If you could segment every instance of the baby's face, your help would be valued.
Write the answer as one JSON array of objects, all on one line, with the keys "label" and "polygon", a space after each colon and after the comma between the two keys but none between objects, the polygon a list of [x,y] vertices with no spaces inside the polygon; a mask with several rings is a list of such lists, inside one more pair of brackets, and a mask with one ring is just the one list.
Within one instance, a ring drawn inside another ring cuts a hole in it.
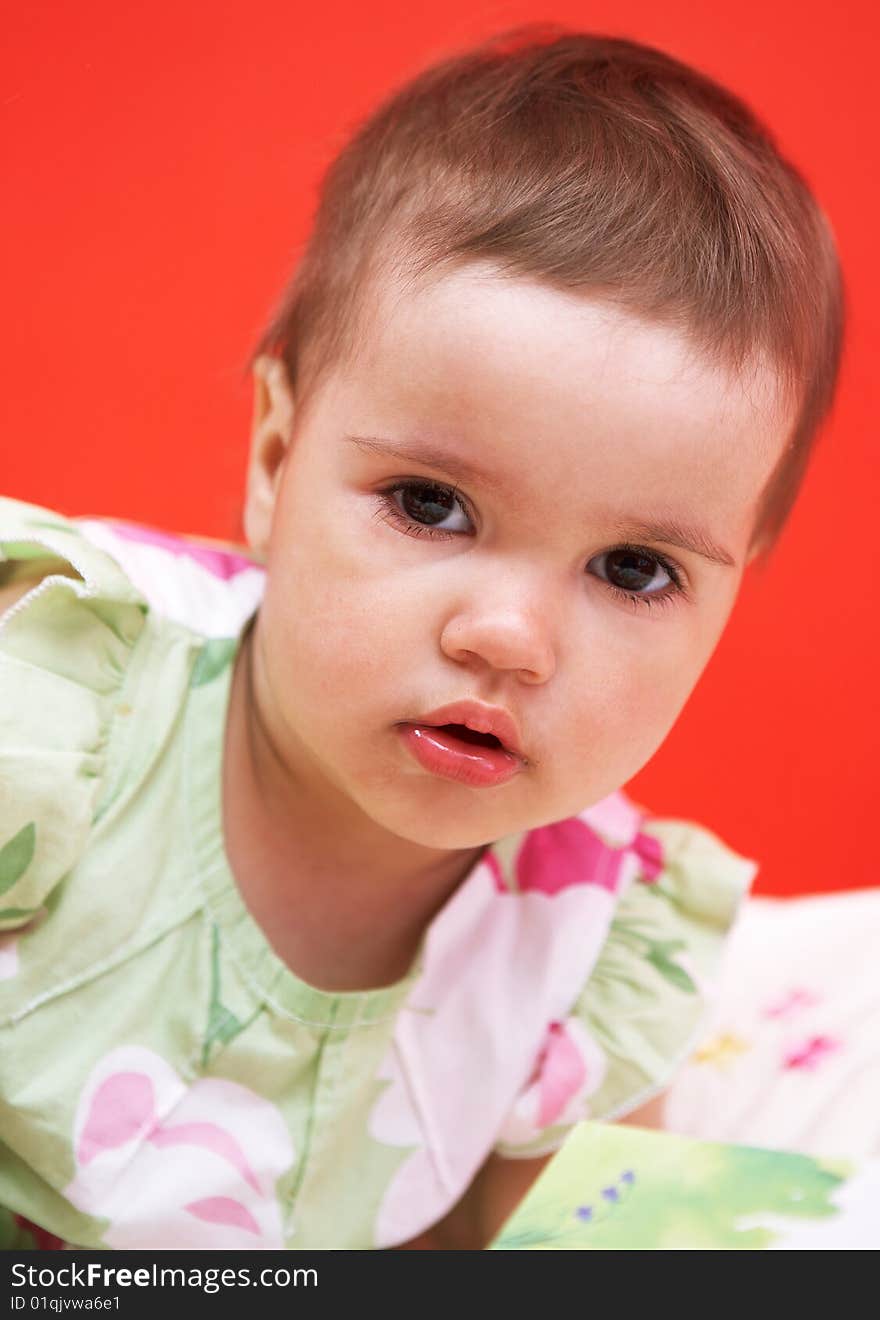
[{"label": "baby's face", "polygon": [[[268,579],[254,644],[273,736],[282,753],[394,834],[432,848],[466,848],[575,814],[624,785],[662,744],[716,646],[738,594],[756,502],[785,441],[789,421],[769,372],[738,382],[694,355],[678,335],[595,301],[471,266],[415,293],[386,292],[355,363],[328,378],[302,417],[294,409],[287,448],[267,507],[279,446],[256,443],[247,521],[250,540],[268,556]],[[515,721],[526,762],[502,782],[475,785],[428,770],[413,751],[411,727],[443,705],[469,699],[505,709]],[[273,412],[257,407],[263,437],[283,415],[285,386],[275,382]],[[695,540],[679,545],[671,526]]]}]

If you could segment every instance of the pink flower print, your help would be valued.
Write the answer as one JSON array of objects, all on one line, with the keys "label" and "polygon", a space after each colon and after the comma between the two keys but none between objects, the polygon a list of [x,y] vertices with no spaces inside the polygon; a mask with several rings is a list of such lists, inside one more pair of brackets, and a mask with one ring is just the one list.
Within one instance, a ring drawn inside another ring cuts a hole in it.
[{"label": "pink flower print", "polygon": [[191,558],[216,577],[227,580],[239,573],[253,569],[256,565],[254,561],[233,550],[222,547],[214,548],[188,538],[145,525],[107,520],[106,525],[119,536],[127,540],[160,547],[173,553]]},{"label": "pink flower print", "polygon": [[[542,1087],[530,1082],[530,1094],[514,1124],[520,1144],[538,1131],[542,1097],[545,1114],[563,1105],[560,1122],[582,1111],[575,1089],[587,1094],[601,1079],[605,1060],[578,1023],[566,1018],[587,980],[606,939],[617,897],[603,885],[591,883],[582,866],[574,883],[543,885],[540,874],[520,894],[507,890],[495,851],[489,850],[431,924],[424,946],[421,970],[395,1023],[394,1036],[376,1078],[385,1083],[370,1112],[367,1129],[377,1143],[409,1149],[385,1189],[375,1220],[374,1242],[379,1248],[399,1244],[441,1218],[458,1199],[493,1149],[541,1050],[547,1045],[547,1065]],[[549,1033],[547,1023],[561,1023],[565,1034]],[[576,831],[577,840],[591,842],[589,830]]]},{"label": "pink flower print", "polygon": [[819,1035],[810,1038],[797,1047],[786,1054],[783,1065],[785,1069],[801,1069],[814,1070],[825,1058],[828,1054],[836,1052],[842,1048],[842,1042],[832,1037]]},{"label": "pink flower print", "polygon": [[[663,849],[659,840],[641,831],[644,816],[620,790],[573,817],[531,830],[523,836],[508,887],[496,852],[489,851],[485,857],[493,869],[498,892],[539,892],[551,897],[574,885],[593,885],[617,896],[635,879],[653,881],[660,874],[663,864]],[[506,859],[509,850],[503,845],[499,850]]]},{"label": "pink flower print", "polygon": [[646,814],[642,808],[636,806],[623,790],[618,790],[579,813],[579,818],[611,848],[621,848],[630,846],[638,832]]},{"label": "pink flower print", "polygon": [[91,542],[113,558],[155,611],[211,638],[236,636],[260,603],[265,583],[265,568],[234,551],[202,545],[156,529],[98,519],[77,519],[77,527]]},{"label": "pink flower print", "polygon": [[260,1228],[246,1207],[241,1202],[228,1197],[210,1197],[189,1203],[185,1208],[189,1213],[206,1222],[239,1228],[245,1232],[260,1236]]},{"label": "pink flower print", "polygon": [[657,880],[663,869],[663,850],[660,841],[653,836],[640,831],[636,835],[631,847],[641,862],[642,868],[641,880],[645,883],[652,883]]},{"label": "pink flower print", "polygon": [[586,1078],[587,1071],[583,1056],[560,1022],[550,1023],[548,1031],[548,1038],[539,1061],[537,1082],[539,1089],[540,1101],[537,1119],[539,1127],[547,1126],[555,1122],[573,1096],[579,1093]]},{"label": "pink flower print", "polygon": [[763,1014],[764,1018],[781,1018],[790,1016],[806,1008],[814,1006],[821,1002],[821,997],[808,990],[795,987],[782,997],[766,1007]]},{"label": "pink flower print", "polygon": [[[516,889],[520,893],[539,892],[551,897],[573,886],[593,885],[616,895],[639,873],[649,872],[652,879],[661,871],[662,853],[659,841],[638,833],[630,844],[620,847],[609,846],[581,817],[573,817],[545,827],[535,828],[526,834],[515,860]],[[507,892],[497,860],[489,853],[490,864],[494,865],[495,880],[500,892]]]},{"label": "pink flower print", "polygon": [[128,1071],[115,1073],[99,1085],[93,1097],[77,1145],[76,1154],[78,1165],[85,1166],[103,1151],[125,1145],[151,1124],[154,1112],[154,1086],[148,1074]]},{"label": "pink flower print", "polygon": [[110,1221],[103,1240],[115,1249],[216,1248],[282,1248],[285,1242],[275,1188],[278,1178],[292,1166],[294,1154],[286,1124],[273,1105],[244,1086],[220,1079],[203,1078],[187,1086],[157,1053],[135,1046],[114,1049],[93,1068],[80,1097],[75,1126],[76,1176],[64,1193],[83,1212]]},{"label": "pink flower print", "polygon": [[588,1117],[589,1111],[586,1101],[601,1085],[607,1070],[607,1061],[603,1052],[578,1019],[571,1018],[551,1023],[532,1074],[516,1101],[499,1135],[499,1140],[509,1146],[523,1145],[533,1142],[543,1129],[559,1125],[571,1125]]},{"label": "pink flower print", "polygon": [[653,883],[660,875],[664,862],[663,847],[659,840],[642,830],[643,823],[650,818],[650,813],[644,808],[633,802],[624,791],[618,790],[579,814],[579,818],[613,850],[626,849],[635,858],[637,878],[645,883]]},{"label": "pink flower print", "polygon": [[527,833],[516,860],[516,878],[519,892],[539,891],[549,895],[554,895],[570,886],[588,884],[600,886],[613,894],[618,890],[623,852],[608,847],[580,818],[574,817],[546,827],[533,829]]}]

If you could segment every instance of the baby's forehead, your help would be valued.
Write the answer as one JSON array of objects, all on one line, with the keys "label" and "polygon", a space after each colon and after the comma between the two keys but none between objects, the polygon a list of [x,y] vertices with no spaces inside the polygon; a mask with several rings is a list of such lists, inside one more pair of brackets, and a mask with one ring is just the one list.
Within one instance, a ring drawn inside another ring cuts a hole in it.
[{"label": "baby's forehead", "polygon": [[562,407],[566,391],[589,405],[592,388],[599,394],[611,387],[620,391],[622,403],[679,406],[722,419],[738,412],[779,436],[786,432],[797,403],[786,391],[780,371],[758,346],[735,358],[707,346],[680,316],[658,317],[619,303],[611,294],[561,289],[536,278],[507,274],[484,262],[429,272],[417,280],[386,280],[377,286],[370,316],[363,326],[360,351],[384,372],[422,380],[431,376],[458,383],[463,390],[526,381],[554,396]]}]

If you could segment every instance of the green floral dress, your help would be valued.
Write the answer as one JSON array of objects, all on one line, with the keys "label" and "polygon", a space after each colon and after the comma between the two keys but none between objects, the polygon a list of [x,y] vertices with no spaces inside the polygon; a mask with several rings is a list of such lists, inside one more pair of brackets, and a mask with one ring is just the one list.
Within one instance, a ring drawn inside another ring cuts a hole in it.
[{"label": "green floral dress", "polygon": [[222,843],[221,760],[232,660],[262,592],[263,569],[236,551],[122,523],[65,517],[16,501],[0,498],[0,581],[31,575],[40,581],[0,619],[0,1205],[61,1239],[84,1247],[373,1248],[397,1245],[432,1225],[454,1204],[492,1151],[514,1158],[549,1152],[582,1117],[619,1117],[663,1088],[698,1039],[719,951],[757,867],[696,823],[652,817],[620,791],[568,820],[496,841],[427,928],[410,974],[391,986],[337,994],[309,986],[276,956],[240,898]]}]

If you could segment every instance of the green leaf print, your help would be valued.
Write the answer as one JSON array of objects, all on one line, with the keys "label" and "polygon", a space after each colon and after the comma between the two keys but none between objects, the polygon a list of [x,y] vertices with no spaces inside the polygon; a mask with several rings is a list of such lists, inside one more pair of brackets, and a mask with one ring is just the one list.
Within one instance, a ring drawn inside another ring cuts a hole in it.
[{"label": "green leaf print", "polygon": [[32,860],[35,848],[36,831],[35,822],[29,822],[0,849],[0,894],[4,893],[12,887],[26,871]]},{"label": "green leaf print", "polygon": [[190,686],[195,687],[203,685],[211,681],[231,662],[237,648],[237,637],[209,639],[198,654],[190,679]]},{"label": "green leaf print", "polygon": [[611,929],[616,932],[623,942],[647,960],[669,983],[686,993],[693,994],[697,993],[697,988],[691,977],[670,955],[687,947],[686,942],[680,939],[664,940],[655,940],[637,928],[647,924],[643,920],[632,918],[628,920],[616,920],[611,923]]},{"label": "green leaf print", "polygon": [[30,918],[36,915],[40,911],[40,907],[30,908],[18,908],[13,907],[9,908],[0,909],[0,921],[15,920],[19,920],[23,918]]},{"label": "green leaf print", "polygon": [[657,880],[651,881],[643,882],[645,893],[649,894],[655,898],[663,900],[676,907],[676,900],[674,896],[670,891],[665,889]]},{"label": "green leaf print", "polygon": [[686,993],[696,993],[696,986],[692,979],[682,967],[670,959],[659,948],[654,948],[648,955],[648,960],[665,979]]},{"label": "green leaf print", "polygon": [[243,1022],[221,1002],[221,991],[219,958],[220,934],[217,926],[213,924],[211,932],[211,995],[208,1019],[202,1050],[202,1067],[207,1066],[213,1045],[225,1045],[248,1026],[259,1010],[257,1009],[248,1021]]}]

